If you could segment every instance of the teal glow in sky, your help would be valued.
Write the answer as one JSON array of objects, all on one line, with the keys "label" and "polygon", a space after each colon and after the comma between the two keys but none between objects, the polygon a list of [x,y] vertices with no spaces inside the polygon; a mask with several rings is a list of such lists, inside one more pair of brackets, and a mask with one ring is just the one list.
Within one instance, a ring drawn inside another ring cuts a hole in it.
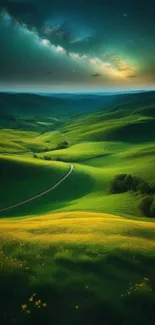
[{"label": "teal glow in sky", "polygon": [[135,1],[131,0],[121,1],[104,1],[104,3],[99,1],[79,1],[75,5],[70,1],[52,1],[52,5],[48,0],[42,1],[18,1],[11,0],[1,6],[0,17],[0,49],[1,53],[0,58],[0,90],[10,90],[53,91],[80,91],[84,89],[87,91],[100,91],[128,89],[153,89],[155,84],[155,23],[154,19],[155,9],[153,1],[149,0],[142,4],[140,0]]}]

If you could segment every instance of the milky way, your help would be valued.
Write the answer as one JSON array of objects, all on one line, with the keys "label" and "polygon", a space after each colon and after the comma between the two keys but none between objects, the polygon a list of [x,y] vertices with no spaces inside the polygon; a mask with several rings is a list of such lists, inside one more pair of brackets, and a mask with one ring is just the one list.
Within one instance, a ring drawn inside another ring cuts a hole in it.
[{"label": "milky way", "polygon": [[89,1],[84,3],[80,1],[74,5],[69,1],[53,1],[52,4],[46,0],[44,2],[32,1],[8,1],[1,5],[0,18],[0,90],[14,89],[51,91],[76,90],[84,89],[89,90],[138,89],[154,88],[155,80],[155,25],[153,17],[155,9],[151,0],[145,5],[138,0],[135,2],[127,0],[126,2],[119,0],[116,7],[116,0],[104,1],[104,4],[99,1]]}]

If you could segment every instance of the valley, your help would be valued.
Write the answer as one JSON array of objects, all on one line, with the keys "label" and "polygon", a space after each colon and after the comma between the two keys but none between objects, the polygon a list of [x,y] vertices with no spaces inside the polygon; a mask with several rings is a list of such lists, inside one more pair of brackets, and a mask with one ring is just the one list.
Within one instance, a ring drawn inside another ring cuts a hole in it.
[{"label": "valley", "polygon": [[[2,315],[2,324],[6,325],[10,322],[17,324],[72,324],[105,324],[109,325],[118,324],[152,325],[155,320],[153,309],[155,305],[155,278],[154,274],[155,256],[155,191],[155,91],[141,93],[98,96],[78,96],[59,98],[36,95],[16,94],[0,94],[0,256],[1,294],[3,298],[0,308]],[[110,192],[110,186],[117,175],[125,175],[139,181],[133,190],[130,183],[127,187],[119,180],[115,190]]]}]

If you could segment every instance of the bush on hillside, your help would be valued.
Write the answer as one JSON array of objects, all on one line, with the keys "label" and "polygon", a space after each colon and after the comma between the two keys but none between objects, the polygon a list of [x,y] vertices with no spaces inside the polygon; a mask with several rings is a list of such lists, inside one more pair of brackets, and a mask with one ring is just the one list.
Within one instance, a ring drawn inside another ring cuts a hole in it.
[{"label": "bush on hillside", "polygon": [[64,141],[58,145],[56,149],[59,150],[60,149],[64,149],[68,147],[68,142],[66,141]]},{"label": "bush on hillside", "polygon": [[38,158],[37,154],[35,154],[34,153],[33,158]]},{"label": "bush on hillside", "polygon": [[129,191],[136,191],[137,189],[138,184],[142,181],[141,180],[134,176],[133,176],[126,174],[119,174],[121,175],[116,175],[112,181],[110,185],[110,193],[114,194],[115,193],[123,193]]},{"label": "bush on hillside", "polygon": [[44,156],[44,159],[50,161],[51,159],[51,157],[49,156]]},{"label": "bush on hillside", "polygon": [[155,197],[151,196],[145,196],[147,197],[143,197],[139,203],[137,207],[139,212],[144,216],[149,217],[150,217],[154,218],[155,216]]},{"label": "bush on hillside", "polygon": [[125,184],[124,185],[124,180],[126,176],[126,174],[122,174],[120,175],[116,175],[112,181],[110,185],[110,193],[114,194],[115,193],[122,193],[126,191]]},{"label": "bush on hillside", "polygon": [[140,182],[142,183],[138,184],[137,189],[141,194],[151,194],[152,192],[152,190],[150,186],[147,182]]},{"label": "bush on hillside", "polygon": [[142,194],[149,194],[153,193],[153,188],[151,188],[149,184],[141,179],[135,176],[133,176],[126,174],[121,174],[115,176],[110,185],[110,193],[114,194],[115,193],[123,193],[128,191],[132,191],[136,192],[137,191],[141,193]]}]

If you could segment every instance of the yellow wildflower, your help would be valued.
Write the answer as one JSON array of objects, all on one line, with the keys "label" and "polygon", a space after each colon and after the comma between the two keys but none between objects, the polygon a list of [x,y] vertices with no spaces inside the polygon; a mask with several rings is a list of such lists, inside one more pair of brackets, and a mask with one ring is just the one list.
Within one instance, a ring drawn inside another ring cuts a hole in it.
[{"label": "yellow wildflower", "polygon": [[22,305],[22,310],[25,310],[27,307],[27,305],[25,304]]},{"label": "yellow wildflower", "polygon": [[144,284],[145,283],[141,283],[136,285],[139,287],[142,287]]},{"label": "yellow wildflower", "polygon": [[43,303],[43,307],[46,307],[47,305],[47,303]]},{"label": "yellow wildflower", "polygon": [[79,306],[74,307],[77,309],[79,309]]},{"label": "yellow wildflower", "polygon": [[35,305],[38,306],[41,302],[41,300],[37,300],[39,301],[35,301]]},{"label": "yellow wildflower", "polygon": [[144,278],[145,281],[149,281],[149,279],[148,278]]},{"label": "yellow wildflower", "polygon": [[30,297],[29,301],[32,302],[33,302],[33,297],[34,296]]},{"label": "yellow wildflower", "polygon": [[27,310],[27,313],[30,314],[30,310]]}]

